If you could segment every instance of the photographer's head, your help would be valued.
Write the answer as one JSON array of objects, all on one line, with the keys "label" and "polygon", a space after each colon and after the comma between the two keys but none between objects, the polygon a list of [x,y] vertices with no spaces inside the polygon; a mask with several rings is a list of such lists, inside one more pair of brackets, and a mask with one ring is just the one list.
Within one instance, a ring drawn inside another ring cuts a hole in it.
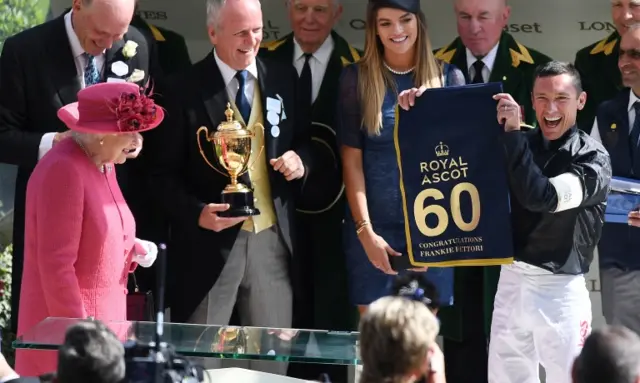
[{"label": "photographer's head", "polygon": [[423,303],[435,314],[437,314],[439,307],[439,298],[437,290],[434,284],[426,278],[426,273],[416,272],[412,272],[401,275],[394,279],[392,290],[393,295],[402,297]]},{"label": "photographer's head", "polygon": [[415,381],[429,372],[429,359],[434,347],[439,330],[439,325],[437,319],[424,303],[399,297],[388,296],[379,299],[372,303],[360,321],[360,351],[363,369],[361,382],[365,383],[386,381],[393,382]]},{"label": "photographer's head", "polygon": [[125,369],[124,348],[121,342],[112,331],[99,321],[86,320],[76,324],[67,330],[64,343],[59,349],[57,379],[58,383],[119,383],[125,378]]},{"label": "photographer's head", "polygon": [[586,340],[580,355],[575,360],[572,373],[574,383],[640,383],[640,337],[632,331],[622,326],[606,326],[606,327],[594,330]]}]

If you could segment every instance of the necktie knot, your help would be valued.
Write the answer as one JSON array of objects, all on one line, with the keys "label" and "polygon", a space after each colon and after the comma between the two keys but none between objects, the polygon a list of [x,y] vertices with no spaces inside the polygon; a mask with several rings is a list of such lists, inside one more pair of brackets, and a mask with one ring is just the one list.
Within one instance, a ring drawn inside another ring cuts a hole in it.
[{"label": "necktie knot", "polygon": [[482,75],[482,70],[484,69],[485,65],[483,61],[481,60],[476,60],[472,65],[474,69],[474,76],[472,82],[473,83],[475,84],[480,83],[484,83],[484,79]]},{"label": "necktie knot", "polygon": [[309,60],[314,56],[310,53],[304,53],[303,56],[305,60],[301,71],[299,77],[298,88],[298,92],[297,96],[301,101],[300,106],[305,110],[301,112],[304,116],[311,112],[311,106],[313,102],[312,95],[312,73]]},{"label": "necktie knot", "polygon": [[240,70],[238,71],[237,71],[235,76],[239,82],[241,87],[243,87],[246,82],[248,74],[247,70]]},{"label": "necktie knot", "polygon": [[245,123],[248,123],[251,111],[251,106],[247,97],[245,93],[245,89],[247,81],[248,71],[246,70],[238,70],[235,76],[238,81],[238,89],[235,102],[238,109]]},{"label": "necktie knot", "polygon": [[640,101],[636,101],[633,105],[633,107],[636,113],[636,116],[638,116],[638,114],[640,111]]}]

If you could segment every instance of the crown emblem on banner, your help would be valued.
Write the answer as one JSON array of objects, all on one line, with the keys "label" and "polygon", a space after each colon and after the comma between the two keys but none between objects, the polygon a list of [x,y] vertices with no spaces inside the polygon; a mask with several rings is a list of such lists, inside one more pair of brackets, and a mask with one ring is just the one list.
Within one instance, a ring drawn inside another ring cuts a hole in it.
[{"label": "crown emblem on banner", "polygon": [[449,154],[449,147],[441,142],[435,147],[435,152],[437,157],[448,156]]}]

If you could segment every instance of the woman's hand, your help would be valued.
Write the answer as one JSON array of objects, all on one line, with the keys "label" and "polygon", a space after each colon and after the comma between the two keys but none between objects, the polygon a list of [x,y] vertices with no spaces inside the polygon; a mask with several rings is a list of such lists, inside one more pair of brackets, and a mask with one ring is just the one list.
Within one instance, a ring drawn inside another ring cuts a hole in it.
[{"label": "woman's hand", "polygon": [[151,267],[155,261],[158,253],[158,249],[155,243],[148,241],[143,240],[136,238],[134,246],[134,255],[132,261],[136,263],[145,268]]},{"label": "woman's hand", "polygon": [[428,355],[429,371],[427,377],[427,383],[446,383],[445,372],[445,362],[443,354],[439,347],[435,341],[428,351]]},{"label": "woman's hand", "polygon": [[640,207],[637,207],[635,210],[631,211],[628,215],[628,224],[632,226],[639,227],[640,227]]},{"label": "woman's hand", "polygon": [[370,261],[375,267],[387,274],[394,275],[398,273],[392,269],[389,260],[389,256],[398,256],[402,255],[390,247],[390,246],[383,238],[378,235],[369,227],[361,233],[359,238]]},{"label": "woman's hand", "polygon": [[419,88],[412,88],[401,92],[398,97],[398,103],[401,108],[408,111],[410,107],[414,106],[416,97],[420,97],[424,92],[427,89],[426,86],[422,86]]}]

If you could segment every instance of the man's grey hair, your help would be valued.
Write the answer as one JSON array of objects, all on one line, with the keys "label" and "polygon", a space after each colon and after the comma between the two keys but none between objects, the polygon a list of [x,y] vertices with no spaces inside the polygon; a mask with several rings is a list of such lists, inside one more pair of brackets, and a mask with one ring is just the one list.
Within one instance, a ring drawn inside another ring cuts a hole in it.
[{"label": "man's grey hair", "polygon": [[580,355],[576,359],[573,370],[574,383],[635,383],[640,375],[640,337],[632,331],[622,326],[606,326],[592,332],[586,340]]},{"label": "man's grey hair", "polygon": [[[226,4],[227,0],[206,0],[206,5],[207,23],[208,27],[219,28],[220,16],[222,10]],[[260,0],[253,0],[259,2],[260,4]]]},{"label": "man's grey hair", "polygon": [[125,377],[125,351],[122,343],[111,330],[100,321],[88,320],[83,320],[72,326],[66,332],[64,343],[59,350],[57,376],[59,382],[70,383],[120,383]]}]

